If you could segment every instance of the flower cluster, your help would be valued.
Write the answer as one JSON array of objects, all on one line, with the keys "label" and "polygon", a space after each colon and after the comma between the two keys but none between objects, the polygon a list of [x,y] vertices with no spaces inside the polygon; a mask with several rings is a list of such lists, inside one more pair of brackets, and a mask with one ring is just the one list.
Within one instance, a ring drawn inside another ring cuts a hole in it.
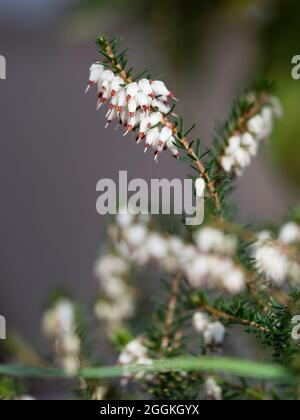
[{"label": "flower cluster", "polygon": [[[149,357],[148,350],[145,345],[143,337],[139,337],[128,343],[119,356],[118,363],[123,366],[137,365],[150,366],[154,363]],[[135,379],[145,379],[145,372],[141,371],[134,375]],[[128,372],[126,372],[123,377],[124,384],[132,375]],[[152,378],[152,375],[146,375],[146,379]]]},{"label": "flower cluster", "polygon": [[108,330],[111,331],[118,329],[127,320],[133,317],[135,309],[134,292],[128,285],[128,281],[127,280],[130,274],[130,267],[127,261],[116,254],[108,253],[100,257],[95,266],[95,273],[100,285],[101,295],[96,304],[95,311],[98,318],[106,324]]},{"label": "flower cluster", "polygon": [[227,144],[223,155],[220,159],[221,165],[225,172],[229,173],[233,173],[238,176],[242,175],[245,168],[251,164],[252,157],[257,155],[259,144],[269,138],[272,132],[274,121],[274,117],[280,117],[282,114],[281,106],[277,98],[273,97],[268,97],[268,99],[263,107],[256,114],[251,116],[240,128],[236,129],[232,135],[227,140]]},{"label": "flower cluster", "polygon": [[55,342],[56,355],[59,362],[68,375],[74,375],[80,366],[80,361],[81,341],[79,337],[76,333],[75,312],[75,306],[69,299],[60,299],[49,309],[45,313],[42,321],[44,334]]},{"label": "flower cluster", "polygon": [[223,393],[222,388],[218,385],[213,377],[209,377],[205,382],[204,387],[207,398],[211,400],[220,401],[223,399]]},{"label": "flower cluster", "polygon": [[223,343],[226,331],[224,326],[220,322],[216,322],[212,321],[209,315],[203,312],[196,312],[193,317],[193,325],[196,331],[202,334],[205,344],[207,347],[215,345],[216,346],[221,346]]},{"label": "flower cluster", "polygon": [[153,261],[163,270],[169,273],[181,272],[195,289],[218,289],[233,294],[243,293],[246,286],[246,280],[244,272],[234,259],[238,243],[235,237],[228,235],[214,228],[206,227],[200,229],[195,236],[195,243],[186,243],[179,236],[162,234],[154,230],[150,225],[150,220],[148,216],[142,216],[136,217],[129,214],[121,214],[117,217],[113,240],[120,255],[138,266],[144,266]]},{"label": "flower cluster", "polygon": [[124,136],[131,132],[136,132],[136,141],[139,143],[145,140],[145,153],[149,148],[153,148],[155,159],[157,159],[160,153],[165,149],[169,149],[175,157],[179,157],[179,152],[175,144],[172,127],[165,123],[164,117],[173,112],[170,102],[169,104],[170,99],[177,100],[162,81],[154,81],[146,79],[142,79],[136,82],[126,80],[107,69],[100,63],[94,63],[90,69],[90,74],[87,92],[91,86],[96,85],[98,90],[98,99],[97,110],[105,103],[109,101],[108,111],[106,115],[107,121],[106,127],[115,119],[120,124],[126,127]]},{"label": "flower cluster", "polygon": [[252,246],[252,256],[257,270],[260,274],[264,275],[267,280],[272,282],[277,286],[282,286],[287,279],[291,280],[294,283],[299,285],[300,271],[300,263],[293,250],[292,246],[300,242],[300,226],[292,222],[284,225],[280,231],[277,239],[273,239],[271,232],[267,231],[259,232],[258,239]]}]

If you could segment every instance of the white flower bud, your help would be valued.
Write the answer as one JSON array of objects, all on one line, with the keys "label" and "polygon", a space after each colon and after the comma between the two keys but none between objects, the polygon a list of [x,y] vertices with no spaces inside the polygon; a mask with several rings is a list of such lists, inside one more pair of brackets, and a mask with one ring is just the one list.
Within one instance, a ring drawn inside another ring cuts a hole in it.
[{"label": "white flower bud", "polygon": [[224,273],[223,282],[224,287],[226,291],[233,295],[239,294],[244,292],[245,290],[246,285],[244,275],[240,270],[236,268],[228,272]]},{"label": "white flower bud", "polygon": [[148,232],[147,228],[145,226],[136,224],[126,229],[125,233],[124,233],[126,240],[131,247],[136,248],[142,246],[146,239]]},{"label": "white flower bud", "polygon": [[151,257],[159,260],[165,258],[167,255],[168,249],[167,245],[167,241],[161,236],[157,234],[153,233],[151,234],[150,234],[145,244],[147,250],[150,256]]},{"label": "white flower bud", "polygon": [[89,81],[86,91],[86,93],[87,93],[92,85],[97,84],[98,84],[101,79],[102,74],[104,70],[104,66],[98,63],[94,63],[90,68],[90,72]]},{"label": "white flower bud", "polygon": [[203,333],[209,324],[210,322],[210,318],[206,313],[200,312],[196,312],[193,317],[193,320],[192,320],[195,330],[201,333]]},{"label": "white flower bud", "polygon": [[124,106],[125,108],[126,102],[126,94],[124,89],[122,89],[118,94],[118,105],[117,109],[118,113],[122,113]]},{"label": "white flower bud", "polygon": [[154,99],[151,104],[152,108],[156,109],[157,108],[159,112],[160,112],[165,115],[169,114],[169,113],[171,110],[171,106],[170,106],[159,100],[155,99]]},{"label": "white flower bud", "polygon": [[227,172],[231,172],[232,169],[234,165],[234,160],[232,156],[228,156],[226,155],[222,157],[221,161],[221,165],[223,169]]},{"label": "white flower bud", "polygon": [[290,222],[283,226],[279,234],[279,240],[286,244],[290,244],[295,242],[300,241],[300,229],[299,225],[293,222]]},{"label": "white flower bud", "polygon": [[203,198],[206,186],[204,179],[201,177],[199,177],[196,181],[195,183],[196,195],[199,198]]},{"label": "white flower bud", "polygon": [[122,84],[123,86],[124,82],[122,78],[118,76],[116,76],[112,82],[111,85],[111,96],[114,97],[122,88]]},{"label": "white flower bud", "polygon": [[139,87],[137,83],[135,82],[128,84],[126,88],[126,101],[128,102],[132,99],[136,97],[139,91]]},{"label": "white flower bud", "polygon": [[171,92],[169,91],[163,81],[152,81],[151,84],[152,89],[156,97],[157,96],[164,96],[168,97],[171,96]]},{"label": "white flower bud", "polygon": [[157,127],[152,129],[151,129],[147,132],[146,136],[145,153],[148,149],[148,148],[152,146],[159,138],[160,132],[158,128]]},{"label": "white flower bud", "polygon": [[240,148],[236,150],[234,154],[234,157],[238,165],[242,168],[244,168],[250,165],[251,161],[250,153],[241,148]]},{"label": "white flower bud", "polygon": [[131,119],[135,115],[137,108],[138,104],[136,99],[134,98],[132,99],[128,102],[129,117],[130,115]]},{"label": "white flower bud", "polygon": [[149,80],[147,79],[143,79],[139,81],[139,87],[144,94],[152,98],[154,97],[154,94]]},{"label": "white flower bud", "polygon": [[234,154],[239,148],[240,150],[241,142],[241,136],[237,135],[230,137],[228,141],[228,146],[226,150],[226,153],[230,155],[230,154]]},{"label": "white flower bud", "polygon": [[219,322],[213,322],[215,323],[210,323],[207,327],[204,332],[204,337],[206,345],[210,345],[214,344],[218,346],[222,345],[223,343],[226,331],[224,325]]},{"label": "white flower bud", "polygon": [[170,139],[173,133],[171,129],[168,127],[164,127],[161,132],[159,138],[158,144],[159,150],[162,150],[167,141]]},{"label": "white flower bud", "polygon": [[149,97],[142,92],[139,92],[137,96],[137,101],[138,105],[142,108],[145,113],[148,112],[150,102]]},{"label": "white flower bud", "polygon": [[222,389],[220,386],[219,387],[214,379],[215,378],[208,378],[205,383],[205,392],[208,398],[217,401],[221,401],[223,397],[222,394]]},{"label": "white flower bud", "polygon": [[264,127],[264,123],[263,119],[260,115],[256,115],[249,120],[247,125],[249,130],[252,134],[259,137]]},{"label": "white flower bud", "polygon": [[175,144],[175,138],[172,136],[166,143],[166,145],[173,155],[177,158],[179,157],[179,151],[176,145]]}]

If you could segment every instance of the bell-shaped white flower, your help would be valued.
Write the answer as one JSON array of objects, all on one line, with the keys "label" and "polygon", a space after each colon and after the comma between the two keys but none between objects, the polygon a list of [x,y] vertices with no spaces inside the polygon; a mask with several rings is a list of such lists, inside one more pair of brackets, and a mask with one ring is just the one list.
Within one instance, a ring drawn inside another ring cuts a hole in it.
[{"label": "bell-shaped white flower", "polygon": [[129,83],[126,87],[126,100],[128,103],[131,99],[136,97],[139,91],[139,87],[137,83],[135,82],[131,83]]},{"label": "bell-shaped white flower", "polygon": [[122,88],[122,84],[123,86],[124,82],[122,78],[118,76],[116,76],[112,82],[111,85],[111,96],[114,97]]},{"label": "bell-shaped white flower", "polygon": [[164,127],[161,132],[159,137],[158,146],[158,151],[161,151],[165,145],[166,143],[171,137],[173,133],[172,129],[171,129],[168,127]]},{"label": "bell-shaped white flower", "polygon": [[147,113],[149,109],[150,102],[150,98],[142,92],[139,92],[137,95],[137,101],[138,105],[142,108],[145,113]]},{"label": "bell-shaped white flower", "polygon": [[132,118],[135,114],[138,106],[138,103],[136,98],[132,98],[128,103],[129,116]]},{"label": "bell-shaped white flower", "polygon": [[174,157],[179,158],[179,151],[176,145],[175,144],[175,139],[173,136],[166,142],[166,146],[171,152],[174,156]]},{"label": "bell-shaped white flower", "polygon": [[123,110],[126,104],[126,94],[125,90],[122,89],[118,94],[118,104],[117,109],[118,113],[122,113]]},{"label": "bell-shaped white flower", "polygon": [[195,185],[196,195],[197,197],[202,198],[204,195],[206,185],[204,179],[201,177],[195,181]]},{"label": "bell-shaped white flower", "polygon": [[86,89],[86,94],[94,84],[98,84],[104,70],[104,66],[99,63],[94,63],[90,68],[90,73],[88,85]]},{"label": "bell-shaped white flower", "polygon": [[153,99],[154,99],[154,95],[153,90],[151,86],[150,81],[147,79],[141,79],[138,84],[141,91],[146,95]]}]

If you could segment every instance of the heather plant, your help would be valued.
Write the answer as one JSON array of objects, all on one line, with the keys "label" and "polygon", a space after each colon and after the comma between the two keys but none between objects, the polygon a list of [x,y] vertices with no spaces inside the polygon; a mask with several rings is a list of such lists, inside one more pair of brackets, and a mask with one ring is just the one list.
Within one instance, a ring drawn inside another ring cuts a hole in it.
[{"label": "heather plant", "polygon": [[[143,144],[145,152],[152,153],[157,162],[164,151],[188,166],[189,174],[195,185],[195,194],[205,196],[205,222],[200,226],[167,226],[158,218],[128,210],[113,217],[108,225],[106,245],[95,264],[95,275],[99,281],[99,295],[95,303],[94,313],[115,352],[116,366],[106,368],[101,361],[101,349],[92,345],[89,336],[95,325],[90,326],[79,304],[63,294],[52,298],[43,317],[43,330],[53,343],[53,354],[57,367],[52,369],[43,361],[37,366],[2,365],[0,373],[11,376],[78,378],[77,398],[98,400],[111,398],[198,399],[252,399],[256,400],[299,399],[299,368],[300,364],[297,320],[300,313],[300,210],[295,208],[278,226],[247,226],[238,223],[230,194],[237,178],[242,176],[259,151],[259,147],[270,138],[276,120],[284,116],[280,103],[273,92],[275,86],[261,79],[234,101],[226,121],[214,133],[210,151],[203,150],[201,140],[192,136],[195,127],[185,128],[184,119],[176,114],[176,88],[169,89],[164,81],[153,79],[148,71],[138,74],[128,67],[127,50],[120,51],[120,39],[101,36],[96,40],[101,57],[91,65],[87,91],[96,89],[98,110],[105,108],[108,127],[113,124],[124,128],[123,133],[132,143]],[[147,274],[161,278],[155,301],[151,299],[151,316],[142,323],[139,304],[143,289],[135,279],[142,274],[147,280]],[[238,341],[242,334],[252,336],[264,357],[258,361],[237,359],[231,352],[231,341]],[[108,381],[120,377],[120,386]]]}]

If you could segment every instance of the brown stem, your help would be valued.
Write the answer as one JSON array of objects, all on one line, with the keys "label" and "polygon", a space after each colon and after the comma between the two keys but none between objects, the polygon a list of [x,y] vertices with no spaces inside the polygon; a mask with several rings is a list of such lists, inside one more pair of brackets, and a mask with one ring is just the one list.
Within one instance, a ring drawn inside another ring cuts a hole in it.
[{"label": "brown stem", "polygon": [[264,333],[268,334],[269,333],[270,333],[269,329],[261,326],[255,322],[248,320],[241,319],[237,317],[232,316],[209,305],[201,303],[201,308],[212,315],[218,318],[219,319],[224,319],[228,321],[241,323],[242,324],[246,326],[249,326],[258,329]]},{"label": "brown stem", "polygon": [[[221,211],[221,203],[218,194],[216,190],[214,181],[210,179],[210,178],[204,166],[190,145],[186,137],[180,139],[179,137],[177,128],[174,125],[166,116],[163,122],[165,126],[167,126],[172,129],[174,134],[176,138],[182,145],[185,148],[187,155],[191,157],[195,163],[199,173],[206,181],[207,186],[211,197],[215,205],[215,207],[218,213]],[[132,83],[132,78],[128,76],[126,72],[122,67],[117,61],[114,53],[109,43],[106,39],[105,46],[105,52],[107,56],[110,60],[113,68],[122,78],[125,83]]]}]

